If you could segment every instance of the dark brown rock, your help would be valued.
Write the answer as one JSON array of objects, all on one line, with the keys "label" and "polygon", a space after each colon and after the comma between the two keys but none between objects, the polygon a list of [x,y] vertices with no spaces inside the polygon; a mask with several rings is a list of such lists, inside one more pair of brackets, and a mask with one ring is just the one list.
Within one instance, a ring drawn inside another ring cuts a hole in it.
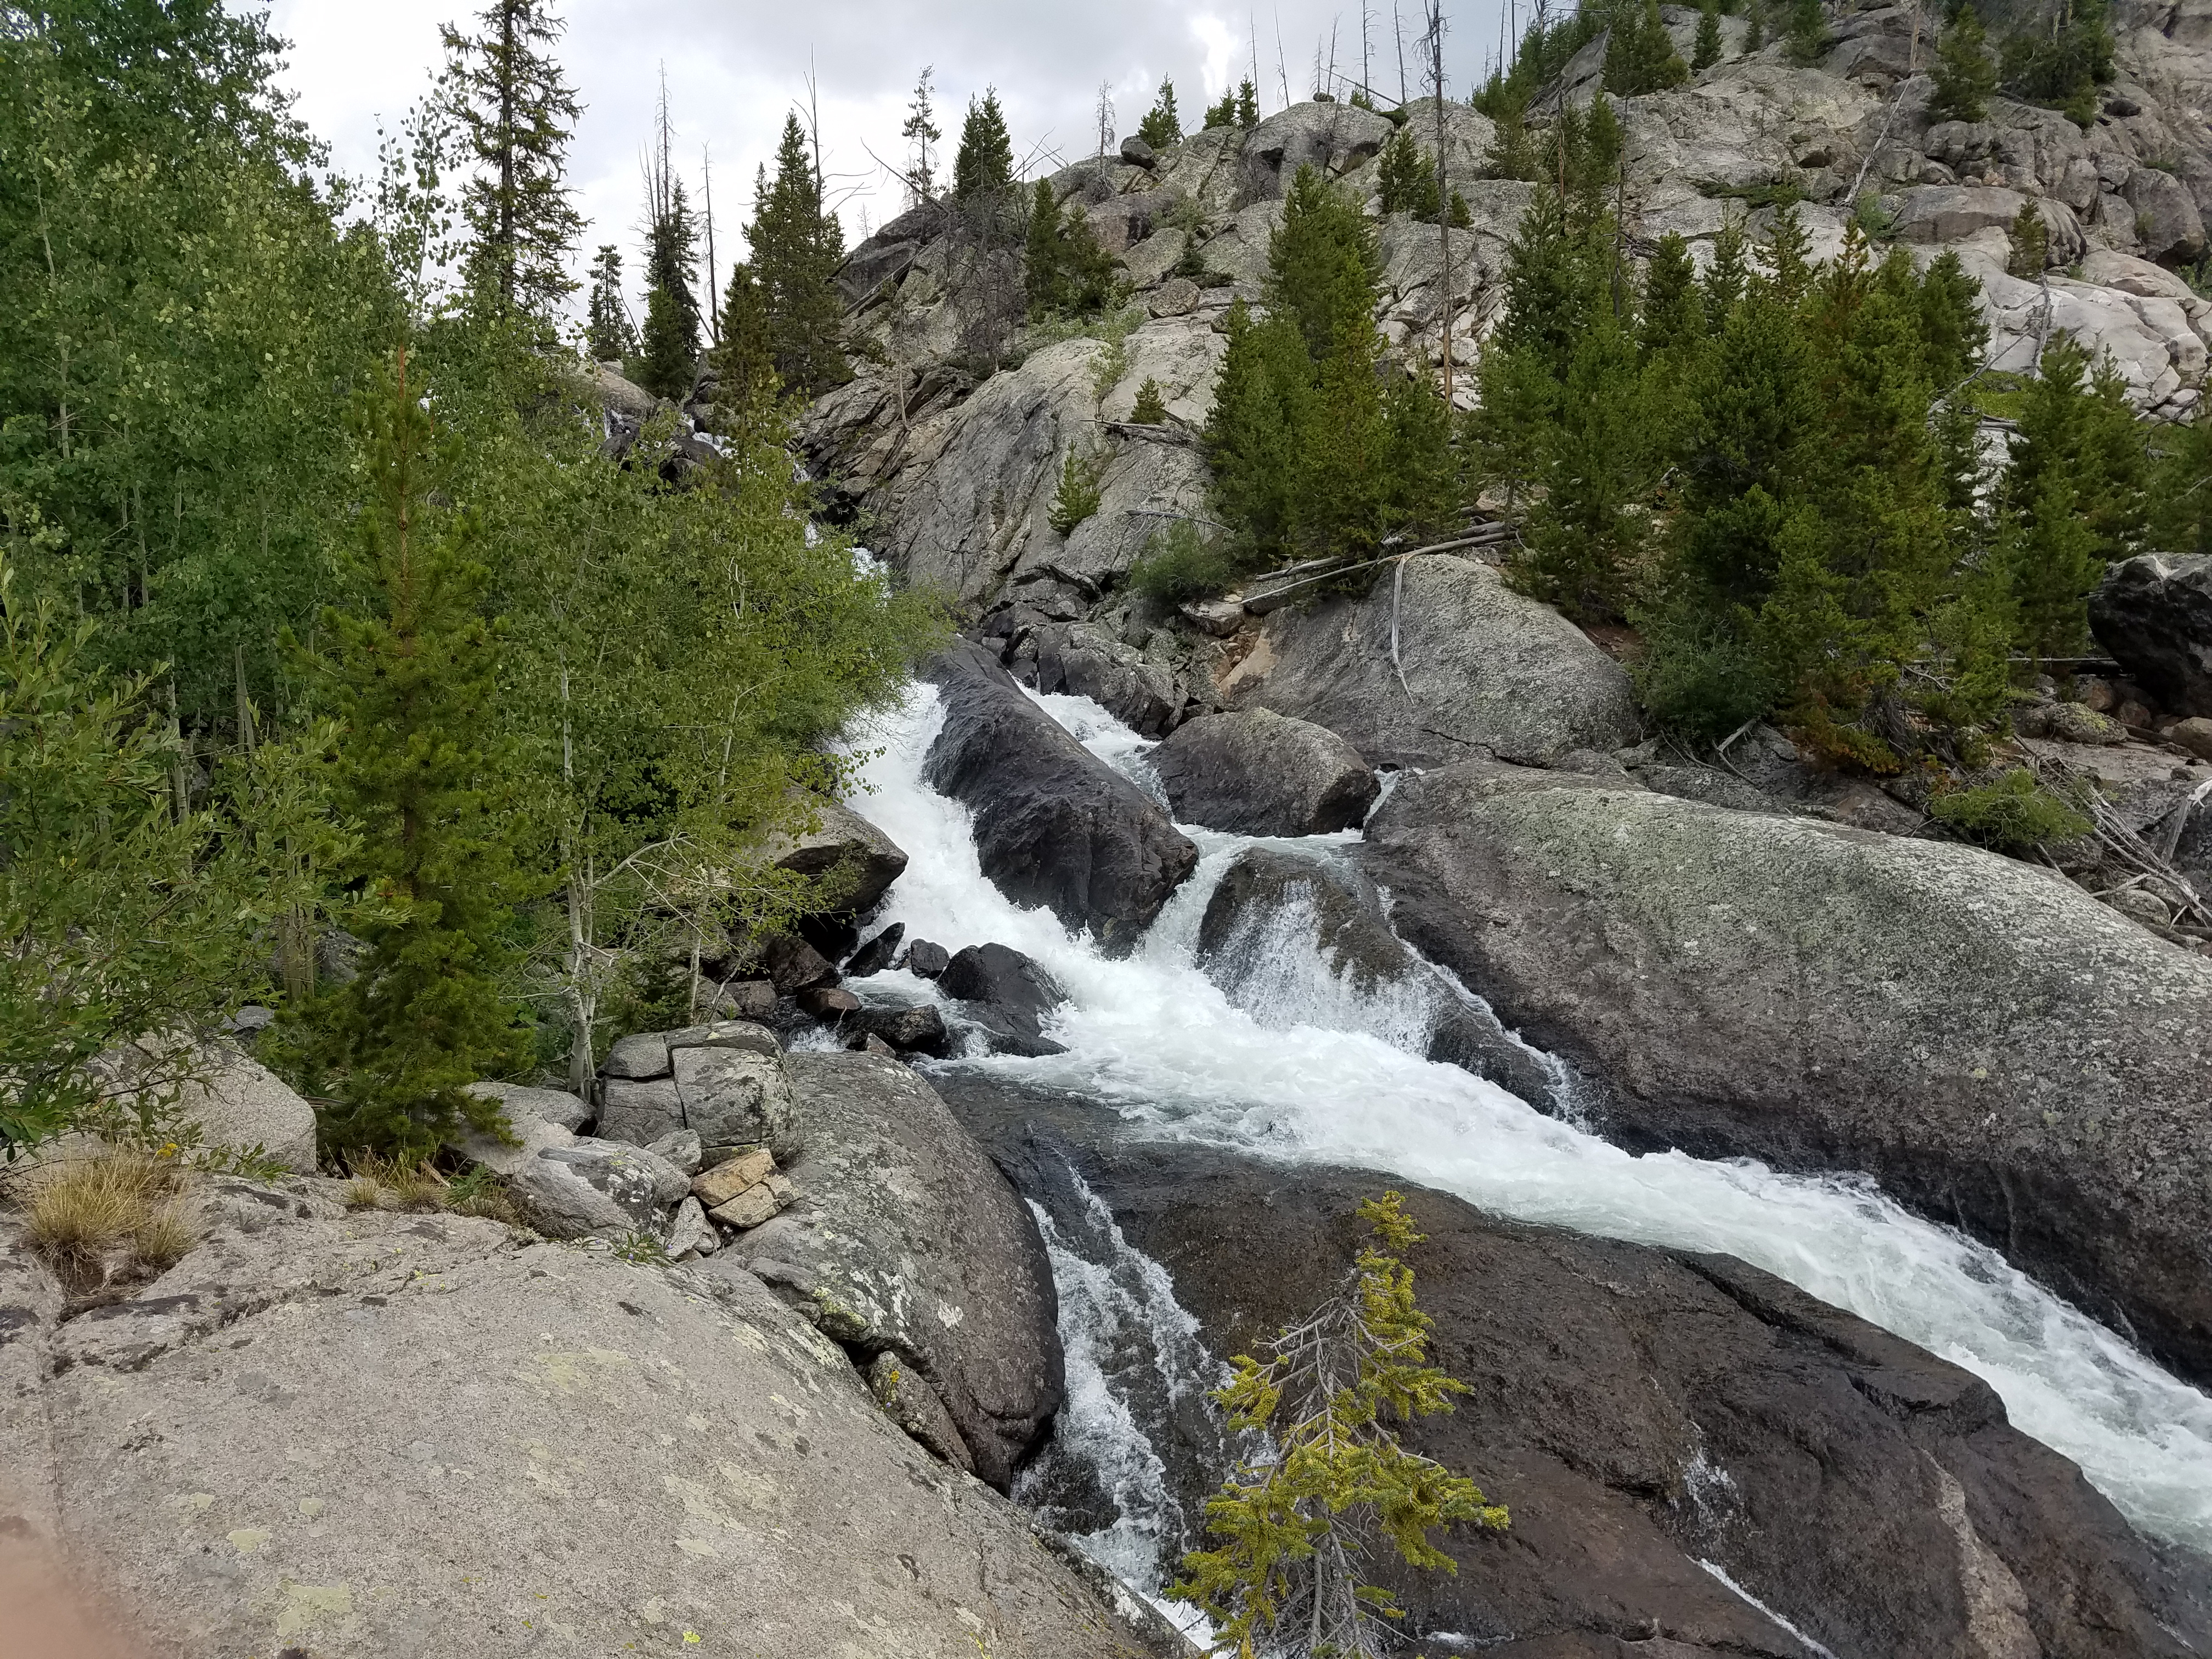
[{"label": "dark brown rock", "polygon": [[1324,727],[1262,709],[1200,717],[1184,723],[1147,756],[1181,821],[1228,833],[1275,836],[1322,835],[1358,826],[1379,792],[1379,781],[1350,743]]}]

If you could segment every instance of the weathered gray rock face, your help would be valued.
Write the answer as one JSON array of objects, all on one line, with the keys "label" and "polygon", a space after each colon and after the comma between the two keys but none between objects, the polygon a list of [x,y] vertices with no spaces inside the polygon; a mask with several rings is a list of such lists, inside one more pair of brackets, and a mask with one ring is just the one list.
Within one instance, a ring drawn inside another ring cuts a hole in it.
[{"label": "weathered gray rock face", "polygon": [[1246,137],[1243,151],[1255,191],[1279,196],[1287,188],[1300,166],[1310,164],[1326,174],[1345,173],[1376,154],[1393,134],[1389,122],[1377,113],[1347,104],[1305,102],[1294,105],[1261,121]]},{"label": "weathered gray rock face", "polygon": [[[1437,1061],[1455,1064],[1540,1107],[1553,1097],[1553,1078],[1542,1059],[1513,1039],[1494,1018],[1457,995],[1389,929],[1373,886],[1336,861],[1250,847],[1233,860],[1210,898],[1200,924],[1196,962],[1233,1004],[1261,1018],[1291,1021],[1322,1014],[1322,1022],[1340,1029],[1365,1029]],[[1328,978],[1314,983],[1310,965],[1317,956]]]},{"label": "weathered gray rock face", "polygon": [[1115,1659],[1189,1651],[1133,1626],[1042,1547],[1025,1517],[991,1491],[936,1462],[887,1419],[842,1351],[749,1276],[654,1268],[517,1237],[486,1220],[341,1211],[331,1182],[210,1186],[206,1243],[137,1298],[61,1323],[59,1291],[23,1252],[2,1250],[0,1363],[0,1580],[20,1589],[26,1567],[67,1569],[137,1651],[176,1659],[307,1653],[334,1659],[550,1650],[750,1653],[792,1659],[842,1654]]},{"label": "weathered gray rock face", "polygon": [[579,1097],[568,1091],[486,1081],[470,1085],[467,1092],[500,1102],[511,1118],[524,1114],[573,1132],[581,1132],[592,1120],[592,1109]]},{"label": "weathered gray rock face", "polygon": [[1090,697],[1136,732],[1153,736],[1167,731],[1182,712],[1184,697],[1174,675],[1162,665],[1147,659],[1143,653],[1089,623],[1046,623],[1031,628],[1020,644],[1013,669],[1025,679],[1033,674],[1036,688],[1044,693],[1066,693]]},{"label": "weathered gray rock face", "polygon": [[599,1133],[610,1139],[644,1147],[678,1130],[693,1131],[710,1154],[742,1146],[768,1146],[780,1161],[795,1156],[799,1149],[795,1109],[781,1046],[773,1031],[748,1021],[720,1021],[672,1031],[632,1034],[614,1043],[604,1065]]},{"label": "weathered gray rock face", "polygon": [[550,1238],[567,1239],[595,1236],[607,1237],[656,1228],[669,1209],[681,1202],[689,1188],[689,1176],[676,1164],[647,1146],[576,1134],[558,1122],[538,1118],[526,1102],[511,1096],[503,1099],[514,1145],[505,1144],[491,1135],[471,1133],[459,1140],[458,1151],[499,1176],[532,1227]]},{"label": "weathered gray rock face", "polygon": [[246,1151],[258,1147],[278,1165],[298,1173],[311,1174],[318,1169],[316,1122],[313,1108],[266,1067],[229,1046],[218,1044],[205,1051],[206,1066],[199,1078],[181,1086],[176,1104],[181,1117],[200,1127],[206,1147]]},{"label": "weathered gray rock face", "polygon": [[769,862],[782,869],[821,881],[837,913],[854,915],[874,905],[907,866],[908,856],[884,833],[847,805],[816,796],[807,796],[803,807],[816,824],[810,831],[773,837],[765,850]]},{"label": "weathered gray rock face", "polygon": [[[2179,1659],[2212,1638],[2204,1562],[2154,1554],[2068,1462],[2010,1426],[1988,1386],[1961,1370],[1729,1257],[1681,1255],[1498,1220],[1440,1194],[1407,1194],[1425,1241],[1409,1255],[1442,1366],[1474,1386],[1454,1411],[1412,1426],[1407,1443],[1476,1481],[1512,1514],[1506,1534],[1449,1534],[1455,1574],[1390,1575],[1407,1606],[1407,1651],[1500,1653],[1526,1659],[1666,1657],[1810,1659],[1814,1650],[1703,1570],[1708,1561],[1830,1653],[1964,1659],[2130,1654]],[[1001,1079],[948,1079],[956,1109],[1075,1250],[1105,1275],[1120,1261],[1096,1216],[1102,1201],[1127,1242],[1164,1266],[1212,1354],[1241,1353],[1311,1311],[1365,1237],[1356,1207],[1387,1184],[1373,1173],[1285,1166],[1186,1145],[1133,1144],[1101,1128],[1120,1120],[1091,1104],[1014,1095]],[[1166,1415],[1144,1424],[1165,1460],[1165,1486],[1194,1534],[1224,1462],[1218,1443]],[[1109,1519],[1054,1450],[1038,1471],[1059,1524],[1080,1531]]]},{"label": "weathered gray rock face", "polygon": [[738,1237],[714,1264],[777,1263],[776,1272],[813,1307],[826,1334],[867,1354],[894,1350],[921,1373],[951,1417],[981,1479],[1003,1490],[1063,1399],[1064,1373],[1051,1269],[1032,1216],[928,1086],[903,1066],[867,1054],[836,1054],[792,1057],[808,1151],[787,1171],[798,1196],[790,1210]]},{"label": "weathered gray rock face", "polygon": [[1705,1155],[1748,1153],[1796,1169],[1865,1169],[1903,1200],[1995,1243],[2023,1267],[2195,1377],[2212,1376],[2212,1132],[2203,1103],[2212,1066],[2212,963],[2154,938],[2055,875],[1970,848],[1718,809],[1572,776],[1471,763],[1407,781],[1370,821],[1364,866],[1394,894],[1393,921],[1411,944],[1455,970],[1527,1037],[1602,1082],[1610,1131],[1635,1145],[1676,1145]]},{"label": "weathered gray rock face", "polygon": [[926,665],[921,676],[938,686],[945,706],[944,726],[927,757],[926,775],[932,787],[963,802],[973,812],[977,849],[984,873],[1017,903],[1048,905],[1070,927],[1089,927],[1109,953],[1131,950],[1171,892],[1196,864],[1197,849],[1139,788],[1097,760],[1027,697],[992,654],[971,642],[961,641]]},{"label": "weathered gray rock face", "polygon": [[2186,715],[2212,715],[2212,556],[2147,554],[2112,565],[2090,600],[2090,622],[2094,635],[2130,675],[2172,710]]},{"label": "weathered gray rock face", "polygon": [[1378,781],[1354,748],[1334,732],[1315,724],[1259,709],[1207,716],[1187,722],[1147,757],[1173,805],[1178,820],[1229,833],[1285,836],[1327,834],[1358,826],[1379,790]]},{"label": "weathered gray rock face", "polygon": [[[1291,605],[1269,613],[1258,641],[1223,690],[1235,707],[1263,708],[1321,725],[1345,738],[1370,763],[1395,767],[1430,767],[1487,753],[1524,763],[1545,763],[1575,749],[1613,750],[1635,741],[1639,720],[1628,674],[1554,610],[1510,591],[1490,567],[1447,555],[1407,561],[1397,600],[1389,572],[1364,599],[1332,599],[1307,611]],[[1398,645],[1395,666],[1392,648],[1394,611]]]}]

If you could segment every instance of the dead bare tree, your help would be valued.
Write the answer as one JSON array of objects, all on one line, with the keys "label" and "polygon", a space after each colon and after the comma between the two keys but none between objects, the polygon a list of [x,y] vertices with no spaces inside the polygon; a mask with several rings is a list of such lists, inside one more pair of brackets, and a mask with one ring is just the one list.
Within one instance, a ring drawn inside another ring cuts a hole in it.
[{"label": "dead bare tree", "polygon": [[1438,212],[1443,296],[1443,392],[1447,408],[1452,404],[1455,394],[1453,331],[1455,319],[1450,232],[1450,189],[1446,168],[1447,139],[1445,102],[1447,88],[1443,61],[1444,21],[1440,0],[1426,0],[1426,29],[1421,42],[1431,96],[1434,98],[1436,159],[1438,189]]}]

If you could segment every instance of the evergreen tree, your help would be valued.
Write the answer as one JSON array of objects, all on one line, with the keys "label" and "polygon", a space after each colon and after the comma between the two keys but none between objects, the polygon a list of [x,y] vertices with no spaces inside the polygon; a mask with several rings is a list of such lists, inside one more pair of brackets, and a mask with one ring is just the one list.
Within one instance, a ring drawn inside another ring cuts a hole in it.
[{"label": "evergreen tree", "polygon": [[623,364],[639,352],[636,331],[630,320],[623,294],[621,255],[614,244],[601,245],[593,262],[588,299],[586,331],[587,348],[594,360]]},{"label": "evergreen tree", "polygon": [[971,97],[955,162],[952,189],[956,198],[966,204],[994,199],[1012,187],[1015,173],[1011,138],[994,88],[988,88],[981,103]]},{"label": "evergreen tree", "polygon": [[1758,250],[1758,260],[1764,268],[1764,280],[1782,306],[1795,307],[1804,299],[1813,282],[1809,237],[1794,204],[1784,206],[1777,214],[1769,229],[1767,241]]},{"label": "evergreen tree", "polygon": [[1518,586],[1580,619],[1598,622],[1619,617],[1641,566],[1647,516],[1640,508],[1652,484],[1659,450],[1633,333],[1601,310],[1579,337],[1556,407],[1557,414],[1544,428],[1537,459],[1542,496],[1531,509],[1510,571]]},{"label": "evergreen tree", "polygon": [[1702,0],[1691,67],[1693,73],[1699,72],[1717,64],[1723,56],[1723,45],[1719,21],[1720,13],[1715,0]]},{"label": "evergreen tree", "polygon": [[1765,14],[1762,0],[1750,0],[1748,23],[1745,46],[1746,55],[1754,55],[1761,52],[1765,46]]},{"label": "evergreen tree", "polygon": [[1829,35],[1821,0],[1789,0],[1786,49],[1791,63],[1800,67],[1811,67],[1828,47]]},{"label": "evergreen tree", "polygon": [[1224,129],[1231,127],[1236,124],[1237,102],[1234,89],[1225,90],[1222,98],[1217,104],[1208,106],[1203,119],[1203,130]]},{"label": "evergreen tree", "polygon": [[2048,265],[2049,227],[2036,200],[2025,200],[2009,227],[2007,270],[2008,274],[2025,281],[2040,281]]},{"label": "evergreen tree", "polygon": [[1379,159],[1378,182],[1381,211],[1385,215],[1405,212],[1418,220],[1435,222],[1442,208],[1436,169],[1431,161],[1419,151],[1408,126],[1397,127],[1383,147]]},{"label": "evergreen tree", "polygon": [[2162,434],[2168,446],[2154,462],[2150,498],[2154,504],[2153,538],[2154,546],[2185,556],[2212,553],[2212,400],[2201,400],[2188,423],[2165,428]]},{"label": "evergreen tree", "polygon": [[933,147],[940,142],[944,134],[936,124],[933,103],[933,66],[925,66],[919,76],[900,134],[909,144],[909,162],[904,179],[910,207],[933,198],[935,188],[935,158]]},{"label": "evergreen tree", "polygon": [[1283,1329],[1263,1351],[1265,1359],[1237,1356],[1231,1381],[1216,1393],[1233,1431],[1251,1431],[1267,1450],[1237,1469],[1207,1504],[1209,1528],[1221,1547],[1185,1557],[1186,1578],[1169,1593],[1200,1607],[1220,1630],[1220,1650],[1304,1659],[1370,1659],[1398,1645],[1387,1621],[1403,1615],[1389,1592],[1360,1581],[1382,1537],[1408,1566],[1433,1570],[1454,1565],[1428,1534],[1455,1522],[1503,1531],[1510,1518],[1468,1480],[1405,1449],[1389,1424],[1449,1410],[1465,1387],[1428,1363],[1433,1323],[1415,1303],[1413,1274],[1402,1258],[1422,1240],[1395,1191],[1360,1206],[1372,1233],[1340,1291],[1297,1327]]},{"label": "evergreen tree", "polygon": [[772,411],[781,389],[775,366],[774,338],[763,291],[747,263],[733,264],[722,303],[720,338],[710,357],[717,383],[715,400],[720,425],[735,435],[755,436],[764,416]]},{"label": "evergreen tree", "polygon": [[656,395],[680,403],[690,394],[701,348],[702,317],[693,286],[697,277],[696,231],[683,180],[675,174],[671,160],[672,130],[665,88],[656,113],[656,141],[646,163],[647,305],[641,343],[643,386]]},{"label": "evergreen tree", "polygon": [[2033,660],[2077,656],[2088,641],[2087,600],[2104,571],[2095,533],[2082,519],[2073,483],[2062,473],[2051,473],[2037,481],[2033,495],[2010,520],[2004,552],[2014,608],[2014,642]]},{"label": "evergreen tree", "polygon": [[1695,270],[1686,242],[1678,233],[1669,232],[1662,237],[1646,266],[1638,340],[1645,358],[1680,352],[1705,338],[1705,325]]},{"label": "evergreen tree", "polygon": [[566,258],[582,227],[563,182],[566,144],[581,109],[553,51],[564,28],[548,0],[493,0],[477,16],[483,33],[469,37],[450,25],[441,27],[453,107],[478,171],[467,187],[465,209],[474,238],[470,260],[472,283],[501,308],[549,320],[576,287],[566,270]]},{"label": "evergreen tree", "polygon": [[2002,82],[2026,100],[2062,111],[2086,130],[2097,118],[2095,88],[2113,78],[2115,44],[2109,23],[2108,0],[2074,0],[2049,31],[2036,27],[2021,30],[2006,44],[2002,70]]},{"label": "evergreen tree", "polygon": [[757,185],[754,220],[745,228],[752,278],[758,284],[775,374],[783,387],[808,399],[851,378],[842,347],[842,305],[834,281],[844,253],[842,226],[823,203],[820,179],[798,117],[787,114],[771,182],[763,175]]},{"label": "evergreen tree", "polygon": [[1249,131],[1258,125],[1260,118],[1257,105],[1256,89],[1252,80],[1248,76],[1241,82],[1237,91],[1236,110],[1237,125],[1239,128]]},{"label": "evergreen tree", "polygon": [[1712,259],[1702,283],[1703,308],[1709,332],[1717,336],[1746,290],[1747,279],[1747,240],[1741,218],[1728,217],[1715,237]]},{"label": "evergreen tree", "polygon": [[1966,0],[1943,29],[1939,40],[1929,109],[1938,118],[1976,122],[1985,118],[1988,99],[1997,84],[1997,66],[1986,46],[1986,34],[1975,6]]},{"label": "evergreen tree", "polygon": [[1291,319],[1276,313],[1255,322],[1241,298],[1231,304],[1225,322],[1226,348],[1203,439],[1219,515],[1261,554],[1273,556],[1287,550],[1293,532],[1290,483],[1298,466],[1301,438],[1306,426],[1310,366],[1302,337]]},{"label": "evergreen tree", "polygon": [[1659,12],[1657,0],[1616,0],[1603,71],[1604,90],[1620,96],[1635,96],[1662,90],[1683,83],[1691,71],[1677,52]]},{"label": "evergreen tree", "polygon": [[[2063,330],[2045,347],[2036,380],[2029,384],[2003,481],[2006,504],[2022,523],[2033,528],[2051,502],[2063,499],[2088,532],[2094,556],[2101,562],[2124,558],[2136,551],[2146,529],[2148,469],[2142,434],[2128,402],[2124,383],[2107,362],[2093,370],[2089,355]],[[2052,486],[2063,485],[2063,497]]]},{"label": "evergreen tree", "polygon": [[1056,313],[1091,314],[1104,307],[1112,289],[1112,260],[1097,241],[1086,216],[1079,209],[1063,216],[1054,201],[1050,183],[1040,179],[1034,187],[1024,252],[1024,283],[1029,313],[1033,320]]},{"label": "evergreen tree", "polygon": [[1180,142],[1182,134],[1172,81],[1163,79],[1154,106],[1141,120],[1137,136],[1156,150],[1168,148]]},{"label": "evergreen tree", "polygon": [[1948,392],[1972,373],[1987,344],[1988,329],[1978,304],[1981,285],[1966,272],[1955,250],[1947,250],[1923,273],[1917,291],[1928,383],[1939,392]]},{"label": "evergreen tree", "polygon": [[479,528],[466,512],[432,505],[449,484],[458,456],[437,434],[403,347],[361,394],[355,419],[371,488],[358,520],[369,613],[328,612],[335,648],[325,669],[343,729],[331,766],[336,805],[362,827],[354,875],[374,900],[356,927],[369,946],[358,975],[316,1009],[319,1055],[334,1076],[338,1103],[322,1122],[325,1146],[424,1154],[465,1122],[486,1127],[499,1121],[497,1105],[464,1092],[469,1082],[511,1073],[526,1061],[516,1012],[501,992],[502,934],[515,903],[531,891],[516,859],[524,822],[509,797],[514,767],[485,715],[496,699],[497,639],[481,611],[491,576],[475,553]]},{"label": "evergreen tree", "polygon": [[1354,349],[1370,350],[1375,332],[1373,319],[1382,261],[1374,229],[1349,196],[1310,164],[1301,164],[1285,195],[1281,224],[1271,239],[1267,297],[1270,310],[1294,319],[1311,359],[1318,363]]}]

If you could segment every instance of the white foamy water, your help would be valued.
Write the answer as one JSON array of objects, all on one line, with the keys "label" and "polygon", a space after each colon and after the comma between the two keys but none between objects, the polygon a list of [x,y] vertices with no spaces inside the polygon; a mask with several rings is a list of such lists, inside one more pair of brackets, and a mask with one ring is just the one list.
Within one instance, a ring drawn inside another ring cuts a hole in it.
[{"label": "white foamy water", "polygon": [[[873,793],[858,805],[911,855],[884,915],[951,950],[996,939],[1041,961],[1072,995],[1049,1030],[1070,1051],[1056,1057],[963,1061],[1103,1100],[1152,1133],[1237,1145],[1279,1158],[1352,1164],[1397,1174],[1504,1215],[1649,1244],[1735,1255],[1973,1371],[1997,1390],[2016,1426],[2070,1457],[2136,1525],[2152,1534],[2212,1550],[2212,1401],[2028,1279],[1989,1248],[1907,1213],[1863,1179],[1784,1176],[1751,1160],[1714,1162],[1674,1153],[1633,1157],[1455,1067],[1420,1059],[1403,990],[1366,1003],[1331,981],[1293,915],[1282,917],[1268,981],[1239,1009],[1192,963],[1199,921],[1227,862],[1250,840],[1186,828],[1204,858],[1133,957],[1110,961],[1045,911],[1011,904],[980,872],[965,809],[921,782],[920,765],[940,720],[934,689],[917,687],[904,710],[855,737],[856,750],[882,750],[862,770]],[[1047,696],[1039,702],[1109,764],[1139,768],[1146,744],[1086,699]],[[867,981],[912,997],[928,994],[927,982],[898,973]]]}]

